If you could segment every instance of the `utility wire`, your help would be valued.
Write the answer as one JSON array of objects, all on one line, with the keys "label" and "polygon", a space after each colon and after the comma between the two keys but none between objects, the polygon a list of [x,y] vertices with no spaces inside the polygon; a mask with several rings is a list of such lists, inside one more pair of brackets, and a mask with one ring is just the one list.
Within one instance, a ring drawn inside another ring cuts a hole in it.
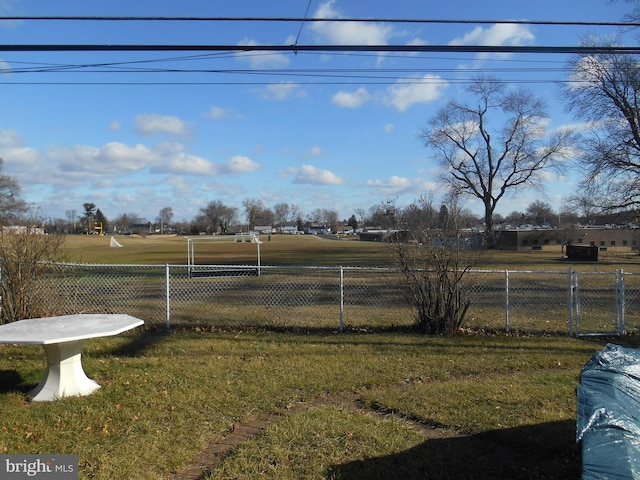
[{"label": "utility wire", "polygon": [[166,22],[279,22],[335,22],[372,23],[412,23],[435,24],[504,24],[537,25],[580,26],[606,26],[639,27],[640,22],[620,21],[592,22],[594,21],[512,20],[466,19],[461,20],[445,19],[398,18],[310,18],[304,17],[221,17],[185,16],[0,16],[0,21],[104,21],[123,22],[127,21]]},{"label": "utility wire", "polygon": [[111,52],[132,51],[136,52],[149,51],[178,51],[255,52],[391,52],[405,53],[428,52],[453,53],[525,53],[548,54],[640,54],[640,46],[520,46],[454,45],[277,45],[237,45],[139,44],[0,44],[0,51],[21,52]]},{"label": "utility wire", "polygon": [[298,46],[298,42],[304,26],[305,21],[308,15],[309,10],[312,2],[312,0],[309,0],[305,11],[304,18],[301,23],[300,26],[298,33],[295,40],[294,45]]}]

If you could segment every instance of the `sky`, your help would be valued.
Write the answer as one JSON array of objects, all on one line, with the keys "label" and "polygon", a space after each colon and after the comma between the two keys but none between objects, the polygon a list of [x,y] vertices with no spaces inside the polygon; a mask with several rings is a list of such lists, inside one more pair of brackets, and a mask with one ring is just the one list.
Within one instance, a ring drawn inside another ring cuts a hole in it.
[{"label": "sky", "polygon": [[[245,53],[218,51],[44,52],[0,51],[0,157],[4,158],[3,172],[17,178],[23,198],[45,217],[67,219],[70,213],[83,214],[83,203],[94,203],[108,219],[126,213],[154,221],[163,207],[172,207],[175,221],[191,220],[214,199],[240,210],[244,199],[260,199],[267,208],[280,203],[296,204],[306,215],[317,209],[337,210],[340,220],[392,199],[400,208],[427,194],[442,195],[438,165],[417,134],[450,98],[464,99],[466,81],[481,73],[512,81],[510,88],[527,88],[546,101],[550,131],[577,122],[564,110],[557,82],[565,78],[566,55],[442,53],[261,52]],[[289,17],[465,20],[483,20],[489,23],[224,22],[0,20],[0,44],[261,45],[435,45],[574,46],[587,35],[621,35],[627,45],[638,41],[634,34],[613,26],[573,26],[490,23],[496,20],[618,22],[633,6],[626,1],[592,0],[518,2],[503,0],[433,2],[421,0],[259,0],[209,1],[195,0],[139,2],[107,0],[53,2],[49,0],[0,0],[0,16]],[[546,194],[522,189],[500,203],[496,212],[524,211],[535,200],[546,201],[558,212],[579,177],[577,172],[546,177]],[[479,201],[465,196],[460,204],[477,214],[483,213]]]}]

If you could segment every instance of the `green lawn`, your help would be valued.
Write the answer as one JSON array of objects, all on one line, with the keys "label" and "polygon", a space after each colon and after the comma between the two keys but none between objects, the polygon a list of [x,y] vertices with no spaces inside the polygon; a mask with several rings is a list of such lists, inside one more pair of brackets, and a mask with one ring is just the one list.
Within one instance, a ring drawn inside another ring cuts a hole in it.
[{"label": "green lawn", "polygon": [[[578,478],[580,469],[579,451],[575,443],[576,388],[580,369],[604,343],[557,337],[460,336],[448,338],[401,334],[333,334],[299,335],[268,332],[142,331],[87,342],[83,363],[88,374],[103,386],[90,396],[49,403],[27,403],[23,394],[40,380],[45,368],[44,352],[37,346],[0,346],[0,410],[4,416],[0,429],[0,453],[71,453],[80,455],[80,478],[115,479],[164,479],[188,465],[207,442],[229,436],[248,419],[264,417],[271,419],[263,433],[242,443],[227,458],[210,467],[210,479],[271,477],[280,479],[373,478]],[[401,467],[403,476],[394,477]]]}]

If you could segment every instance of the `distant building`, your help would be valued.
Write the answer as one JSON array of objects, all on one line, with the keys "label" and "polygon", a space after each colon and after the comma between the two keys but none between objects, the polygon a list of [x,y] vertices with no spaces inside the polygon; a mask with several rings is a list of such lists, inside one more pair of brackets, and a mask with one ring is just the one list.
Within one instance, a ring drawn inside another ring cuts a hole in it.
[{"label": "distant building", "polygon": [[525,230],[517,229],[496,231],[496,248],[501,249],[518,251],[539,250],[545,247],[560,246],[568,244],[577,245],[594,246],[602,250],[606,250],[610,248],[624,247],[637,249],[640,241],[640,230],[628,226],[612,227],[599,226],[597,227],[574,227],[563,229],[537,229]]},{"label": "distant building", "polygon": [[274,233],[274,229],[271,225],[265,226],[267,225],[263,226],[255,226],[252,231],[253,233],[258,234],[270,234]]},{"label": "distant building", "polygon": [[331,234],[331,228],[325,225],[314,223],[306,223],[304,226],[304,232],[307,234]]},{"label": "distant building", "polygon": [[361,241],[382,242],[408,242],[411,236],[409,231],[405,230],[369,230],[371,231],[357,233]]},{"label": "distant building", "polygon": [[281,234],[289,234],[293,235],[302,233],[298,231],[297,226],[298,225],[284,225],[279,227],[279,230]]}]

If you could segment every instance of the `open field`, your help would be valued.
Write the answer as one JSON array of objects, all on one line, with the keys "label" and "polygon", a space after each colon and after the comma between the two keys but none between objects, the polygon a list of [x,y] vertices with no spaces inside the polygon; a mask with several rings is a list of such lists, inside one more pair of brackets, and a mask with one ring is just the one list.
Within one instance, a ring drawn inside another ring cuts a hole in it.
[{"label": "open field", "polygon": [[[40,347],[0,345],[0,453],[78,453],[81,479],[259,479],[388,479],[393,478],[472,479],[578,479],[580,471],[580,453],[575,441],[576,388],[580,369],[605,342],[557,337],[458,336],[449,338],[399,334],[330,334],[298,335],[269,332],[217,331],[146,331],[89,341],[83,358],[86,372],[103,386],[93,395],[50,403],[25,403],[24,395],[44,373],[44,355]],[[191,465],[197,474],[177,476]]]},{"label": "open field", "polygon": [[[135,314],[155,325],[166,324],[169,309],[172,325],[184,326],[201,324],[218,326],[329,329],[345,324],[348,329],[386,328],[411,325],[414,320],[402,293],[402,281],[395,272],[374,269],[393,267],[392,252],[387,244],[360,241],[349,235],[338,240],[314,236],[264,236],[260,249],[263,276],[258,277],[226,276],[192,278],[183,266],[187,261],[187,238],[174,236],[118,237],[123,248],[109,248],[110,237],[86,236],[68,236],[66,244],[70,260],[102,265],[68,267],[52,277],[44,292],[57,292],[51,303],[53,311],[61,304],[69,311],[121,311]],[[581,308],[580,333],[615,332],[618,316],[614,310],[618,269],[625,270],[625,327],[628,332],[640,332],[640,309],[640,257],[626,248],[601,252],[600,262],[567,262],[559,247],[545,247],[542,251],[519,252],[491,251],[482,254],[474,272],[469,275],[471,303],[465,326],[475,329],[567,333],[579,324],[575,310],[569,313],[569,271],[579,272]],[[195,237],[195,262],[210,265],[256,265],[258,249],[256,244],[234,242],[232,236],[214,240],[210,237]],[[164,264],[170,266],[170,295],[166,296]],[[353,269],[342,272],[338,266]]]},{"label": "open field", "polygon": [[[362,242],[351,236],[344,237],[340,240],[332,240],[310,235],[271,235],[270,242],[263,234],[260,248],[261,264],[283,266],[288,265],[303,266],[308,265],[327,266],[360,266],[393,267],[393,258],[387,244],[371,242]],[[122,236],[116,237],[123,248],[109,248],[110,236],[67,236],[65,245],[70,261],[87,263],[122,264],[164,264],[187,265],[187,237],[177,236]],[[627,248],[611,249],[600,253],[599,262],[569,262],[564,259],[560,247],[546,247],[540,251],[521,252],[493,251],[483,253],[476,268],[483,269],[538,270],[566,271],[570,267],[580,271],[612,271],[620,267],[632,272],[640,272],[640,255]],[[255,264],[257,256],[256,244],[235,242],[232,235],[220,241],[196,243],[195,262],[206,264]]]}]

